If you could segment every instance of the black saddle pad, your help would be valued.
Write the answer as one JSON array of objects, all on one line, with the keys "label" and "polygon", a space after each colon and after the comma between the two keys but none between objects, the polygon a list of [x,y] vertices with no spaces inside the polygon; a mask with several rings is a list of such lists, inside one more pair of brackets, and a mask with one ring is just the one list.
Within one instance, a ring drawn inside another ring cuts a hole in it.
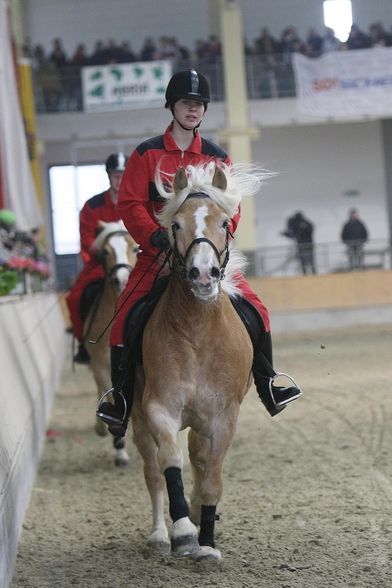
[{"label": "black saddle pad", "polygon": [[89,284],[85,289],[82,294],[79,308],[82,321],[85,321],[91,308],[93,305],[97,297],[102,290],[104,280],[99,280]]}]

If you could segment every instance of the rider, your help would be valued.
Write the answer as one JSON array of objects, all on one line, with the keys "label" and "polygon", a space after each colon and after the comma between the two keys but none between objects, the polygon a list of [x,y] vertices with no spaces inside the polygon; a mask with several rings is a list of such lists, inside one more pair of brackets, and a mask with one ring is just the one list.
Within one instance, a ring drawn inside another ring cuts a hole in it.
[{"label": "rider", "polygon": [[[112,328],[110,342],[111,347],[112,379],[114,390],[114,405],[108,402],[101,402],[97,413],[107,424],[126,428],[124,417],[124,402],[116,387],[120,379],[120,366],[124,344],[123,337],[123,327],[128,313],[135,303],[150,292],[161,266],[159,252],[166,252],[170,246],[168,234],[158,223],[155,215],[163,206],[154,181],[158,165],[164,174],[174,174],[178,168],[205,162],[214,161],[230,164],[230,159],[225,151],[210,141],[201,137],[198,130],[210,100],[210,86],[204,75],[194,70],[187,70],[174,73],[166,89],[166,108],[170,109],[173,119],[163,135],[145,141],[139,145],[131,155],[120,186],[118,209],[125,225],[142,249],[124,292],[118,302],[116,319]],[[253,370],[257,390],[261,399],[272,416],[284,408],[286,404],[300,395],[300,390],[295,386],[284,388],[272,386],[275,397],[271,397],[270,384],[272,357],[269,316],[265,305],[251,289],[241,273],[237,278],[243,297],[252,304],[265,326],[265,341],[260,360],[255,354]],[[240,216],[240,211],[231,220],[231,232],[235,232]],[[127,404],[132,405],[132,398],[128,397]],[[125,388],[121,391],[127,397]]]},{"label": "rider", "polygon": [[89,364],[90,358],[83,342],[83,322],[80,311],[82,295],[87,286],[104,278],[104,270],[102,264],[94,255],[91,249],[98,232],[99,221],[110,222],[119,222],[120,214],[117,208],[118,192],[123,173],[126,165],[127,159],[123,152],[110,154],[106,161],[106,171],[108,175],[110,185],[109,189],[87,200],[80,212],[80,228],[81,256],[84,266],[66,299],[72,324],[73,333],[79,344],[77,353],[72,360],[77,363]]}]

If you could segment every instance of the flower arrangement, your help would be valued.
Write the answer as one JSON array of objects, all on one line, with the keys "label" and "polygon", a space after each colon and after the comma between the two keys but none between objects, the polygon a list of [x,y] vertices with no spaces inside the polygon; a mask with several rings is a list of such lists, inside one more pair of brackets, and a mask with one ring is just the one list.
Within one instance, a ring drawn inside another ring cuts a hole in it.
[{"label": "flower arrangement", "polygon": [[48,263],[42,260],[35,260],[30,258],[11,255],[7,260],[0,257],[0,297],[8,294],[14,290],[23,277],[23,275],[29,274],[43,280],[47,280],[50,276],[50,269]]}]

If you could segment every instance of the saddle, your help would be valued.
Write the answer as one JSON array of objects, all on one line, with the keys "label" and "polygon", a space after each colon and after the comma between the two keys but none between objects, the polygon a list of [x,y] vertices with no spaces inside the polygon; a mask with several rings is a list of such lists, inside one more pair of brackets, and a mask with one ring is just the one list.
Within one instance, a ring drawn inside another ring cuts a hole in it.
[{"label": "saddle", "polygon": [[102,291],[104,281],[105,280],[101,279],[88,284],[83,291],[80,301],[79,309],[80,315],[82,322],[86,322],[85,321],[91,309],[99,295]]}]

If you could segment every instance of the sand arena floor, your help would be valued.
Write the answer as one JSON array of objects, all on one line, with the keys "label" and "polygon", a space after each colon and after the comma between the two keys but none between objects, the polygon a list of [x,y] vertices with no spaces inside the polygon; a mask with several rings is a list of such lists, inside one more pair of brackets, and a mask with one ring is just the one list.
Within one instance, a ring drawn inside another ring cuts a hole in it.
[{"label": "sand arena floor", "polygon": [[[392,326],[275,337],[275,365],[292,374],[302,385],[305,395],[273,420],[268,416],[252,387],[243,405],[234,442],[225,462],[223,498],[219,506],[220,517],[216,532],[217,547],[223,552],[220,565],[197,564],[191,560],[160,556],[145,546],[150,524],[150,505],[142,474],[142,464],[130,437],[127,441],[132,464],[126,469],[114,468],[110,438],[97,438],[94,432],[95,393],[91,376],[86,368],[80,367],[72,374],[69,360],[64,369],[61,387],[56,397],[50,424],[52,435],[47,438],[40,467],[26,516],[11,588],[78,587],[85,588],[168,587],[173,588],[198,587],[325,588],[329,587],[382,588],[392,586]],[[190,489],[189,466],[184,475],[186,487]]]}]

